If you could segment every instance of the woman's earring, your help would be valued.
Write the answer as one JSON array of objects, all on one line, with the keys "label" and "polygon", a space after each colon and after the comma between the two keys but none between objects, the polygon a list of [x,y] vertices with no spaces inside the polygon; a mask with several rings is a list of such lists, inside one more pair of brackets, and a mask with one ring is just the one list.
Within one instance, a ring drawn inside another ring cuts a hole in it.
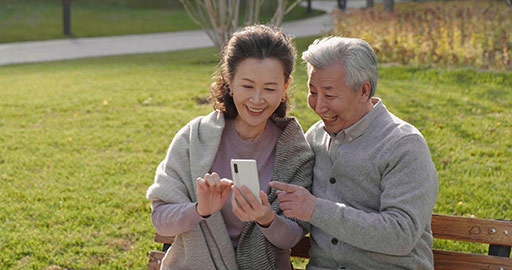
[{"label": "woman's earring", "polygon": [[284,103],[286,100],[286,98],[284,97],[281,98],[281,103]]}]

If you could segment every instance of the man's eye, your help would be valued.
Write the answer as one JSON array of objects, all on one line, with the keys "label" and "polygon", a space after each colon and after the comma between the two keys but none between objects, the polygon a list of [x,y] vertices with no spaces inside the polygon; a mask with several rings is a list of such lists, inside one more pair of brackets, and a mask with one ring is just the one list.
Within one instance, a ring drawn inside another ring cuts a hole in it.
[{"label": "man's eye", "polygon": [[265,90],[270,91],[274,91],[277,89],[269,88],[265,88]]},{"label": "man's eye", "polygon": [[329,99],[335,99],[336,97],[337,96],[330,95],[326,95],[326,98]]},{"label": "man's eye", "polygon": [[315,92],[310,92],[310,95],[314,96],[318,94]]},{"label": "man's eye", "polygon": [[254,88],[250,85],[244,85],[241,87],[248,88]]}]

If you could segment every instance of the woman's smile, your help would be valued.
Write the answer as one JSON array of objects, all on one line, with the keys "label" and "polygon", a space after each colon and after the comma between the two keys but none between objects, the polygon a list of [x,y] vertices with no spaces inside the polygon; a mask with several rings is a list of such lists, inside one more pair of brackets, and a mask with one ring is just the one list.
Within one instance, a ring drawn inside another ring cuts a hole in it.
[{"label": "woman's smile", "polygon": [[265,108],[257,109],[259,108],[250,107],[246,105],[246,108],[252,113],[256,115],[256,114],[258,115],[262,112],[263,112]]}]

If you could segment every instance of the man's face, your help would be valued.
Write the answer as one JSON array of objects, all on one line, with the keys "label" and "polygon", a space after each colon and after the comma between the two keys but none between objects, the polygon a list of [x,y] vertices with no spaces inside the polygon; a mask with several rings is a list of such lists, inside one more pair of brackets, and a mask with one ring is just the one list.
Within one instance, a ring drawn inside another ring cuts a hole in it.
[{"label": "man's face", "polygon": [[344,78],[345,74],[342,65],[334,65],[327,68],[321,69],[312,68],[310,73],[308,82],[309,90],[308,102],[310,107],[320,116],[324,123],[326,130],[332,133],[337,133],[353,125],[367,113],[368,97],[367,91],[363,91],[363,86],[356,91],[354,91],[345,84]]}]

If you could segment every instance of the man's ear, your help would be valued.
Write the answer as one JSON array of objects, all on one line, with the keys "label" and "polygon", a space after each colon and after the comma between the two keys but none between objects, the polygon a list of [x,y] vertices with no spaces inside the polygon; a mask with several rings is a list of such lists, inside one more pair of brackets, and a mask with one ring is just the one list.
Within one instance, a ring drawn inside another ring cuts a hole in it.
[{"label": "man's ear", "polygon": [[367,81],[363,83],[361,87],[361,97],[365,99],[363,100],[366,101],[370,98],[371,89],[371,85],[369,81]]}]

